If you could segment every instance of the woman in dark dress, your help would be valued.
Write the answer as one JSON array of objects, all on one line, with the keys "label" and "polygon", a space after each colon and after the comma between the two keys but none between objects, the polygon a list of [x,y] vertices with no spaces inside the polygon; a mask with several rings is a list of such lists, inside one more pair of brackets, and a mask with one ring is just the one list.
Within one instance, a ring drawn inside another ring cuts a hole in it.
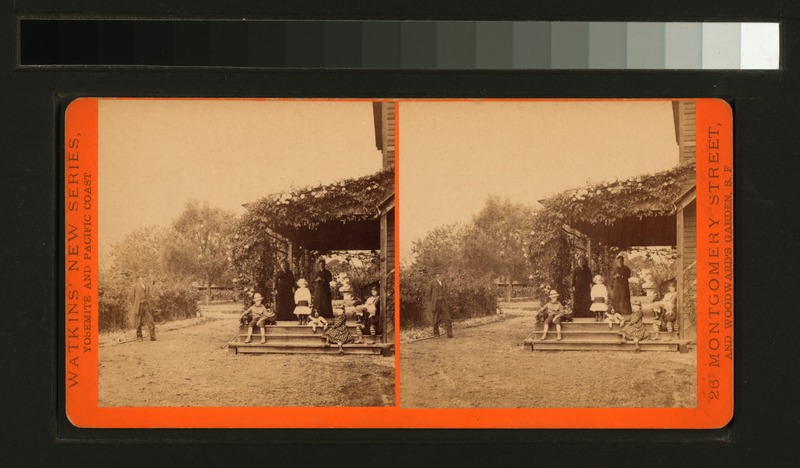
[{"label": "woman in dark dress", "polygon": [[313,281],[314,285],[313,302],[313,308],[317,310],[322,317],[329,318],[333,318],[332,302],[330,286],[332,279],[332,275],[330,271],[326,269],[326,264],[324,259],[318,260],[318,270],[315,275]]},{"label": "woman in dark dress", "polygon": [[579,260],[579,265],[573,272],[573,310],[576,317],[587,317],[595,315],[589,310],[592,302],[591,293],[590,295],[593,280],[593,276],[588,264],[588,260],[585,256]]},{"label": "woman in dark dress", "polygon": [[629,280],[631,276],[631,271],[628,267],[624,265],[624,258],[620,254],[617,258],[618,265],[613,270],[614,285],[613,292],[613,306],[616,311],[624,315],[632,314]]},{"label": "woman in dark dress", "polygon": [[276,293],[276,298],[275,303],[276,307],[277,319],[285,321],[295,319],[293,312],[295,305],[294,303],[295,279],[289,267],[288,261],[284,259],[280,263],[280,268],[275,276],[274,283],[274,289]]}]

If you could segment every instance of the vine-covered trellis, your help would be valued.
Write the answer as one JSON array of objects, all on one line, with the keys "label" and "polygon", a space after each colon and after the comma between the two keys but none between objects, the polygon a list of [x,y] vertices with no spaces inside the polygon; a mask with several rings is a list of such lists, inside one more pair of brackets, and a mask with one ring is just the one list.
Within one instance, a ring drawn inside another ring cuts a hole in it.
[{"label": "vine-covered trellis", "polygon": [[[332,254],[339,254],[343,251],[376,251],[381,249],[381,220],[387,215],[381,211],[382,204],[394,194],[394,166],[389,166],[376,173],[358,178],[348,179],[314,187],[301,188],[286,192],[272,194],[246,205],[247,210],[240,219],[236,234],[232,256],[235,267],[245,282],[255,285],[256,289],[268,290],[280,259],[290,257],[295,277],[312,278],[318,257]],[[383,281],[389,285],[394,282]],[[393,251],[391,255],[393,265]]]},{"label": "vine-covered trellis", "polygon": [[390,166],[374,174],[358,178],[339,181],[329,184],[269,195],[247,206],[249,217],[263,222],[279,232],[290,230],[312,230],[330,222],[344,223],[370,220],[375,217],[379,205],[394,189],[394,167]]},{"label": "vine-covered trellis", "polygon": [[[534,215],[533,229],[529,234],[527,255],[536,274],[535,280],[544,285],[559,290],[562,295],[568,293],[570,273],[575,264],[574,259],[591,251],[592,263],[600,266],[600,274],[612,264],[611,260],[618,252],[635,246],[658,245],[674,245],[676,233],[675,222],[675,201],[688,184],[693,184],[695,176],[695,163],[687,163],[654,174],[642,175],[623,180],[590,184],[583,187],[567,190],[541,201],[543,208]],[[577,242],[570,239],[577,232],[589,239],[589,249],[576,248]]]}]

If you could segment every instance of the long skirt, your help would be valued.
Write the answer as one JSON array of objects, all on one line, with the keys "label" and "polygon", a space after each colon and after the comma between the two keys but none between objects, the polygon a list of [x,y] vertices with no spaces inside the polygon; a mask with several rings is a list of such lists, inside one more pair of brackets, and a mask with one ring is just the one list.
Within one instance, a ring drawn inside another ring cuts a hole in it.
[{"label": "long skirt", "polygon": [[333,323],[323,335],[334,342],[344,343],[351,343],[355,341],[355,337],[349,333],[346,323],[346,318],[345,314],[341,314],[334,319]]}]

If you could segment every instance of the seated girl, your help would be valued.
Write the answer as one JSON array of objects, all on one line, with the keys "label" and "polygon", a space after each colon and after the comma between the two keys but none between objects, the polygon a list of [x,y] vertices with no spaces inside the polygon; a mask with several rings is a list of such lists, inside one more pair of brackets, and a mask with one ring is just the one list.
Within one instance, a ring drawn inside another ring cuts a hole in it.
[{"label": "seated girl", "polygon": [[605,322],[608,323],[609,329],[613,329],[613,323],[619,323],[621,328],[624,323],[624,317],[619,313],[615,311],[612,305],[604,314]]},{"label": "seated girl", "polygon": [[318,310],[315,307],[308,319],[308,323],[312,328],[312,332],[316,334],[316,328],[319,327],[324,331],[328,328],[328,323],[326,319],[320,315]]},{"label": "seated girl", "polygon": [[659,328],[668,332],[672,332],[673,330],[677,330],[677,289],[675,283],[670,283],[668,286],[668,291],[660,301],[653,303],[653,311],[660,323]]},{"label": "seated girl", "polygon": [[374,317],[376,314],[380,299],[377,286],[373,286],[371,289],[371,294],[362,305],[356,306],[354,309],[354,314],[358,322],[367,322],[369,317]]},{"label": "seated girl", "polygon": [[333,310],[335,317],[332,324],[324,334],[326,342],[325,345],[330,346],[331,342],[335,342],[339,348],[339,353],[342,354],[343,350],[342,345],[349,343],[361,343],[361,335],[355,336],[349,332],[346,321],[346,316],[344,309],[338,308]]}]

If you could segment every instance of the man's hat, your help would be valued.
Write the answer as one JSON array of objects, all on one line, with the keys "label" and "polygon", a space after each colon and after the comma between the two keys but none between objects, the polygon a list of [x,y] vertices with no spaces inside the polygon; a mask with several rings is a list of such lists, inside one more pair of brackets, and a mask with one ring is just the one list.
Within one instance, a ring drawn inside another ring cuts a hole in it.
[{"label": "man's hat", "polygon": [[263,298],[261,294],[259,293],[255,293],[253,297],[253,299],[254,301],[263,300]]},{"label": "man's hat", "polygon": [[550,291],[549,296],[549,297],[553,298],[554,297],[558,297],[561,295],[554,289]]}]

